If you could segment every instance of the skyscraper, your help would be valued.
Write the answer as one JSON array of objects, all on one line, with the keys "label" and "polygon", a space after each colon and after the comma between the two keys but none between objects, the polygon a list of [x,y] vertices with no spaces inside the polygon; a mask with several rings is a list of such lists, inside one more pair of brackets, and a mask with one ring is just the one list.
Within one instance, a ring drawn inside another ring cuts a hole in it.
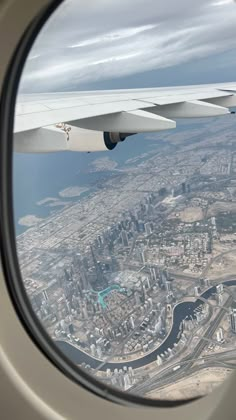
[{"label": "skyscraper", "polygon": [[146,253],[144,249],[141,253],[141,261],[144,265],[146,262]]},{"label": "skyscraper", "polygon": [[147,236],[151,235],[152,231],[152,228],[150,223],[148,222],[146,223],[145,224],[145,232]]},{"label": "skyscraper", "polygon": [[139,291],[135,291],[134,295],[135,299],[135,305],[139,306],[140,304],[140,296],[138,292]]},{"label": "skyscraper", "polygon": [[132,329],[136,328],[135,327],[134,320],[132,316],[130,318],[130,324]]},{"label": "skyscraper", "polygon": [[87,290],[89,289],[89,285],[87,276],[85,270],[83,266],[81,266],[80,273],[81,284],[82,290]]},{"label": "skyscraper", "polygon": [[172,291],[171,290],[171,282],[167,281],[166,280],[165,286],[165,290],[168,292]]},{"label": "skyscraper", "polygon": [[122,230],[121,233],[121,237],[122,243],[124,247],[128,247],[128,236],[126,231],[124,230]]},{"label": "skyscraper", "polygon": [[236,308],[233,308],[231,312],[230,317],[231,328],[234,333],[236,333]]},{"label": "skyscraper", "polygon": [[220,284],[216,286],[216,290],[217,294],[219,294],[223,293],[223,284]]},{"label": "skyscraper", "polygon": [[101,263],[100,265],[96,258],[94,252],[93,248],[94,247],[90,246],[91,253],[93,264],[95,268],[96,276],[97,281],[99,282],[103,280],[103,273],[101,267]]}]

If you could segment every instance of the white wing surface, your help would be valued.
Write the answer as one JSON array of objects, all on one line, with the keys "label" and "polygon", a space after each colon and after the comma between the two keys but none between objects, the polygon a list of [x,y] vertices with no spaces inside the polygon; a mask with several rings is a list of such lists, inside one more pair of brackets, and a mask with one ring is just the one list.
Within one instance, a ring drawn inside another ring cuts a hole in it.
[{"label": "white wing surface", "polygon": [[236,82],[234,83],[227,83],[164,88],[77,92],[68,92],[41,94],[32,94],[19,96],[16,107],[14,133],[14,143],[16,151],[27,152],[45,152],[65,150],[92,151],[113,149],[119,141],[123,141],[128,135],[146,132],[153,132],[175,128],[176,124],[175,119],[182,118],[207,117],[224,115],[230,113],[229,108],[236,106]]}]

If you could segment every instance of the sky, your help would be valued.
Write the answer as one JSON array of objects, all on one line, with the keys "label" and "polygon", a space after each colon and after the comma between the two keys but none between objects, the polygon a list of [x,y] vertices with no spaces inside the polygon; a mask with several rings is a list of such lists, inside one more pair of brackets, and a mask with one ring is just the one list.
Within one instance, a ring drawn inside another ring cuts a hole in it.
[{"label": "sky", "polygon": [[[235,81],[236,51],[236,4],[229,0],[67,0],[58,8],[39,35],[27,61],[20,88],[21,92],[40,92],[95,89],[137,88],[231,81]],[[15,210],[16,219],[29,213],[36,213],[40,210],[34,203],[48,195],[57,194],[59,190],[75,183],[75,175],[81,167],[86,172],[85,168],[94,159],[98,158],[97,154],[57,153],[45,155],[27,155],[15,154],[14,170]],[[144,153],[151,145],[146,135],[139,135],[129,139],[106,156],[117,161]],[[61,172],[62,163],[67,169],[66,174]],[[135,149],[132,145],[135,138]],[[81,182],[81,177],[76,182]]]},{"label": "sky", "polygon": [[234,81],[236,58],[236,3],[232,0],[92,0],[66,0],[54,13],[40,33],[32,49],[24,70],[20,88],[21,92],[36,92],[115,88],[144,87],[224,81]]}]

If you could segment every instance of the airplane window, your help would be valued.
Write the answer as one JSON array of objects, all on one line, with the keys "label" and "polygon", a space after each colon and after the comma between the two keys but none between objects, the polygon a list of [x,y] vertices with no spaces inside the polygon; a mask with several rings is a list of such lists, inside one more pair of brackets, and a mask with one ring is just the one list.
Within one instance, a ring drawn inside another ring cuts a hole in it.
[{"label": "airplane window", "polygon": [[13,171],[14,222],[18,260],[25,292],[30,306],[52,345],[74,369],[87,387],[121,395],[126,399],[154,401],[184,401],[208,394],[235,369],[236,345],[236,122],[233,114],[236,104],[235,56],[236,48],[235,28],[236,8],[234,1],[139,0],[97,1],[90,5],[74,0],[66,0],[51,16],[39,34],[27,58],[20,82],[15,113]]}]

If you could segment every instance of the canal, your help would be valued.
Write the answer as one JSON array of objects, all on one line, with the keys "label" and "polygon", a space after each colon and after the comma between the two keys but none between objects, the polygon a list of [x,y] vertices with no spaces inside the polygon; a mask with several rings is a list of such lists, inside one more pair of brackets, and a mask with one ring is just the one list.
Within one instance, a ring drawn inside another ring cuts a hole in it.
[{"label": "canal", "polygon": [[[108,369],[114,370],[123,368],[124,366],[131,367],[134,369],[144,366],[156,360],[158,355],[160,355],[169,349],[174,348],[174,344],[178,342],[181,338],[180,332],[182,332],[181,328],[182,322],[185,318],[195,317],[194,311],[204,303],[199,299],[194,302],[183,302],[176,305],[173,312],[173,325],[169,334],[159,347],[147,354],[134,360],[117,362],[104,362],[93,357],[72,345],[64,341],[57,341],[55,342],[61,351],[72,361],[76,364],[80,364],[84,363],[91,366],[91,368],[97,369],[105,371]],[[212,286],[199,296],[208,299],[216,292],[216,286]],[[236,279],[234,280],[228,280],[221,283],[227,286],[236,286]]]}]

